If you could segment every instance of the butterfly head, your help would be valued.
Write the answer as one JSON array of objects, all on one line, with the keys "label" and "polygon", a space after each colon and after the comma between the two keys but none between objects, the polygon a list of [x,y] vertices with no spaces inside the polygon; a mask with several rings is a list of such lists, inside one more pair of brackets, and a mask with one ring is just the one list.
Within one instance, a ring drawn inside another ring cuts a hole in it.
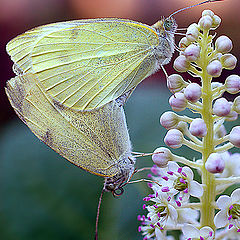
[{"label": "butterfly head", "polygon": [[114,176],[105,178],[104,187],[103,186],[103,191],[110,192],[112,192],[113,196],[116,197],[122,195],[124,191],[123,188],[131,178],[134,173],[135,169],[134,165],[135,163],[135,158],[129,156],[129,158],[122,158],[125,160],[120,161],[119,170],[119,172],[115,175]]},{"label": "butterfly head", "polygon": [[176,20],[174,18],[170,17],[166,18],[162,17],[162,19],[155,23],[152,27],[156,29],[156,30],[160,36],[170,33],[174,34],[176,31],[177,27]]}]

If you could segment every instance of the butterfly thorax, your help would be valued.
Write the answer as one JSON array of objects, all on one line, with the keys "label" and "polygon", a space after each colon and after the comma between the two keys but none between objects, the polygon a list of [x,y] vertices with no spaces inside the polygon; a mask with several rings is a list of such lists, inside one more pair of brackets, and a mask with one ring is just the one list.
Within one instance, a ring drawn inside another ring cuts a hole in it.
[{"label": "butterfly thorax", "polygon": [[156,47],[154,52],[158,62],[158,65],[164,65],[168,63],[170,61],[174,51],[174,35],[177,29],[177,25],[175,19],[173,18],[163,18],[157,22],[152,26],[155,30],[157,34],[159,37],[159,45]]},{"label": "butterfly thorax", "polygon": [[126,154],[118,161],[119,171],[117,174],[113,175],[115,176],[105,178],[103,190],[107,192],[112,192],[114,196],[118,196],[122,194],[123,193],[123,189],[122,187],[131,177],[134,172],[135,167],[134,169],[135,160],[136,159],[132,158],[130,154]]}]

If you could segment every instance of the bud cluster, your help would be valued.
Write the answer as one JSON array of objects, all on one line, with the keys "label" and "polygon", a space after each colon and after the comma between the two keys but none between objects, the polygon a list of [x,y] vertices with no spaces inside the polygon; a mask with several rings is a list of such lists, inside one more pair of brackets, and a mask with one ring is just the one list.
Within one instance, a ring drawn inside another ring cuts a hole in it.
[{"label": "bud cluster", "polygon": [[[184,239],[219,239],[216,236],[226,236],[218,228],[226,227],[226,235],[234,229],[233,239],[240,239],[240,209],[240,190],[235,192],[229,197],[224,197],[215,203],[216,196],[235,183],[240,183],[240,163],[239,154],[231,154],[227,151],[234,147],[240,148],[240,126],[235,126],[227,133],[223,122],[237,120],[240,113],[240,95],[232,102],[223,97],[224,91],[234,95],[240,92],[240,76],[234,74],[227,77],[223,85],[215,80],[219,77],[224,69],[231,70],[235,68],[237,63],[237,58],[229,52],[233,49],[232,41],[226,36],[220,36],[214,41],[214,35],[209,34],[211,30],[215,30],[221,24],[221,19],[210,10],[204,10],[198,23],[191,24],[187,29],[186,36],[181,39],[179,43],[180,54],[175,60],[173,66],[177,72],[186,72],[200,79],[199,83],[191,83],[178,74],[170,75],[167,80],[167,86],[173,95],[169,99],[169,103],[173,111],[180,112],[187,108],[198,115],[197,119],[180,115],[170,111],[163,113],[160,119],[160,124],[168,130],[164,138],[165,144],[169,147],[175,149],[184,145],[198,152],[202,155],[201,159],[194,161],[173,154],[169,149],[162,147],[156,149],[152,155],[152,159],[155,165],[152,169],[154,175],[153,180],[157,183],[150,186],[155,193],[143,200],[155,203],[147,206],[148,212],[147,218],[151,225],[151,237],[142,231],[146,239],[167,239],[167,229],[182,229]],[[180,208],[186,209],[195,208],[197,212],[189,212],[192,222],[185,216],[185,222],[178,221],[182,217]],[[201,184],[194,180],[190,167],[196,168],[202,177]],[[199,198],[199,202],[195,205],[188,200],[190,195]],[[176,162],[179,162],[189,167],[179,167]],[[227,199],[227,205],[223,206],[223,199]],[[199,215],[201,216],[200,223],[196,220]],[[215,209],[221,210],[215,216]],[[163,201],[163,196],[168,200]]]}]

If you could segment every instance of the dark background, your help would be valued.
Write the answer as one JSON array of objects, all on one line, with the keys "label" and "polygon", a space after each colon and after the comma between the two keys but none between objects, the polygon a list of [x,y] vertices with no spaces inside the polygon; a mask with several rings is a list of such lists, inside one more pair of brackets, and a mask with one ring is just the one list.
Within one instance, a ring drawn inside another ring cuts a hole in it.
[{"label": "dark background", "polygon": [[[167,16],[177,9],[194,4],[200,1],[168,0],[123,0],[119,1],[113,0],[0,0],[0,66],[1,70],[0,93],[0,240],[7,240],[51,240],[55,239],[62,240],[82,240],[93,239],[97,204],[102,187],[103,179],[88,173],[73,166],[37,139],[30,131],[17,117],[13,111],[5,95],[4,88],[6,81],[14,76],[11,62],[5,51],[5,46],[8,41],[19,34],[36,26],[53,22],[85,18],[108,17],[115,17],[132,19],[152,25],[163,15]],[[157,147],[163,145],[162,139],[166,132],[159,124],[160,113],[169,109],[168,102],[169,93],[165,86],[165,78],[161,71],[147,79],[138,87],[126,105],[127,120],[130,134],[135,151],[151,152]],[[126,186],[124,195],[115,200],[110,194],[105,194],[101,210],[99,228],[100,239],[109,240],[119,240],[142,239],[137,232],[137,215],[142,213],[142,198],[149,192],[144,183]],[[239,58],[240,46],[240,34],[239,30],[240,18],[239,10],[240,4],[239,0],[225,0],[225,1],[198,7],[181,13],[175,16],[179,27],[186,27],[193,22],[197,22],[203,9],[211,9],[222,18],[222,25],[217,29],[218,36],[222,34],[229,36],[233,41],[234,46],[233,53]],[[152,166],[151,157],[138,160],[137,166]],[[184,148],[173,152],[180,154],[183,150],[188,158],[198,157],[192,152]],[[236,69],[230,72],[225,70],[219,80],[223,82],[227,75],[239,72],[239,63]],[[169,74],[174,73],[170,63],[166,68]],[[134,178],[141,178],[140,174]],[[181,39],[177,37],[177,42]]]}]

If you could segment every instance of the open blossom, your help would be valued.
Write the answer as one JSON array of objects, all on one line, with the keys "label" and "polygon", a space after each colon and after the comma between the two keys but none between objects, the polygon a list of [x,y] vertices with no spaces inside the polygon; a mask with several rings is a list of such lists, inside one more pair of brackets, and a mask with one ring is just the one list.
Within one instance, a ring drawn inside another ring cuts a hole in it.
[{"label": "open blossom", "polygon": [[214,239],[214,232],[211,228],[207,226],[200,229],[197,228],[189,224],[185,224],[187,225],[184,225],[182,230],[184,235],[184,239],[189,240],[193,240],[197,239],[202,240],[210,240]]},{"label": "open blossom", "polygon": [[220,210],[216,215],[214,219],[214,222],[217,228],[225,227],[227,224],[230,230],[233,226],[234,227],[236,228],[239,233],[240,231],[240,189],[236,189],[236,190],[232,192],[231,197],[224,195],[220,196],[217,201],[217,205]]},{"label": "open blossom", "polygon": [[197,181],[193,180],[194,175],[193,174],[192,170],[188,167],[181,167],[175,162],[169,162],[167,168],[162,169],[158,171],[158,177],[154,177],[154,180],[158,182],[158,183],[162,185],[160,191],[169,193],[173,195],[175,195],[179,194],[177,201],[177,204],[181,205],[181,201],[184,199],[188,199],[190,195],[193,196],[197,197],[201,197],[203,192],[203,189],[201,185]]},{"label": "open blossom", "polygon": [[175,203],[168,193],[160,192],[155,192],[155,194],[151,194],[143,199],[147,202],[152,202],[153,204],[154,205],[149,205],[145,208],[149,211],[146,217],[144,216],[139,218],[142,222],[142,226],[140,226],[141,231],[146,232],[142,234],[145,235],[149,234],[148,238],[144,238],[147,239],[151,239],[154,235],[153,235],[153,231],[156,236],[156,234],[155,230],[158,229],[162,231],[164,231],[165,226],[170,222],[170,225],[176,225],[177,221],[178,215],[176,208],[177,207]]}]

